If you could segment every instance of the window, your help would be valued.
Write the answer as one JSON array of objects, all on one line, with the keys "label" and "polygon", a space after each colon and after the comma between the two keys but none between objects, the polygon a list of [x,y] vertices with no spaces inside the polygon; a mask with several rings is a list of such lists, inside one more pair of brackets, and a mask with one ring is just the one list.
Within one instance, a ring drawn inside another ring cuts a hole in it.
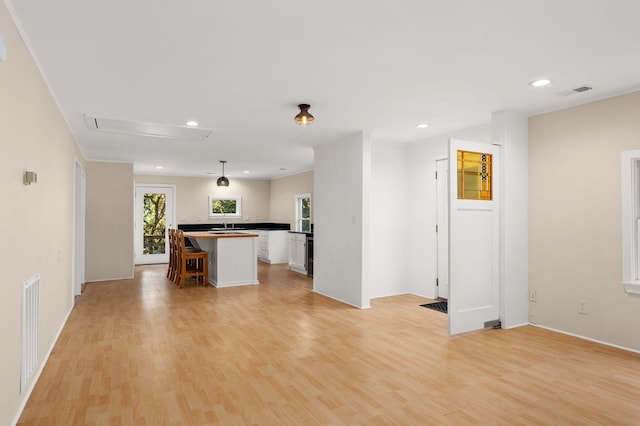
[{"label": "window", "polygon": [[217,218],[238,217],[242,217],[241,201],[241,197],[219,197],[209,196],[209,218]]},{"label": "window", "polygon": [[311,194],[307,193],[305,194],[297,194],[295,198],[296,224],[295,225],[296,231],[305,232],[311,232]]},{"label": "window", "polygon": [[627,293],[640,294],[640,248],[638,239],[640,235],[640,150],[622,152],[621,160],[622,206],[622,284]]},{"label": "window", "polygon": [[480,153],[459,150],[457,153],[457,183],[458,181],[457,196],[458,199],[486,200],[492,200],[492,154]]}]

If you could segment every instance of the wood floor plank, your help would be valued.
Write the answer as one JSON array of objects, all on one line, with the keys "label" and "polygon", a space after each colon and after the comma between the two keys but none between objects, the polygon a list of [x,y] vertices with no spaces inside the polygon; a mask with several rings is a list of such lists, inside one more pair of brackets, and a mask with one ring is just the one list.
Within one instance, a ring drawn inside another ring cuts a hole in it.
[{"label": "wood floor plank", "polygon": [[375,424],[396,425],[419,424],[458,425],[507,424],[512,425],[575,424],[640,425],[640,356],[534,327],[523,327],[511,330],[489,330],[451,337],[447,333],[447,315],[418,306],[430,301],[410,294],[372,300],[372,309],[359,310],[312,292],[312,280],[281,265],[259,264],[259,285],[218,289],[187,282],[182,290],[166,279],[166,265],[138,266],[135,279],[89,284],[70,316],[20,419],[19,425],[116,425]]}]

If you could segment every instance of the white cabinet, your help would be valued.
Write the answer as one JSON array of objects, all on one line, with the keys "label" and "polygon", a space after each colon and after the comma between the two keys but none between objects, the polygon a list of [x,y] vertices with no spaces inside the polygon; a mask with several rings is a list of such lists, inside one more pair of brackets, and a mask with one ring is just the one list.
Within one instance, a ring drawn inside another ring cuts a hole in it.
[{"label": "white cabinet", "polygon": [[289,265],[292,271],[304,274],[307,274],[306,261],[306,235],[301,233],[289,233],[288,239],[289,261]]},{"label": "white cabinet", "polygon": [[258,259],[261,261],[272,264],[287,263],[288,257],[287,239],[288,231],[284,230],[275,230],[271,231],[265,230],[259,230],[258,232]]}]

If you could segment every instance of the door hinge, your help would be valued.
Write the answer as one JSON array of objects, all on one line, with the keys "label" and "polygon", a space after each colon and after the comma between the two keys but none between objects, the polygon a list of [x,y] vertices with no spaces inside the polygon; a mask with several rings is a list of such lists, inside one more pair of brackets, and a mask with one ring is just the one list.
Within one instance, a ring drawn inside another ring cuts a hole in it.
[{"label": "door hinge", "polygon": [[438,231],[438,226],[436,223],[435,230],[436,234]]},{"label": "door hinge", "polygon": [[437,181],[438,177],[438,174],[436,170],[435,174],[435,178]]},{"label": "door hinge", "polygon": [[439,280],[440,279],[436,278],[436,286],[439,286]]}]

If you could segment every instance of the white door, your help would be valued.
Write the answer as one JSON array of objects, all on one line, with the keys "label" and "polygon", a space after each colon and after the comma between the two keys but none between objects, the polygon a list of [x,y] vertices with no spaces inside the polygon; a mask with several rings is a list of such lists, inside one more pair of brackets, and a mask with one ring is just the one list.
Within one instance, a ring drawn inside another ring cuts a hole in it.
[{"label": "white door", "polygon": [[449,331],[451,335],[484,328],[486,322],[499,320],[499,214],[498,194],[499,182],[499,148],[493,145],[450,139],[449,144],[449,290],[448,310]]},{"label": "white door", "polygon": [[165,185],[135,185],[135,245],[135,264],[168,263],[169,257],[169,243],[167,237],[167,229],[174,228],[175,207],[174,203],[175,197],[175,186]]},{"label": "white door", "polygon": [[449,299],[449,249],[448,240],[449,236],[448,229],[448,195],[449,191],[448,184],[448,159],[436,160],[436,176],[437,210],[436,214],[437,248],[437,284],[436,293],[438,298]]}]

